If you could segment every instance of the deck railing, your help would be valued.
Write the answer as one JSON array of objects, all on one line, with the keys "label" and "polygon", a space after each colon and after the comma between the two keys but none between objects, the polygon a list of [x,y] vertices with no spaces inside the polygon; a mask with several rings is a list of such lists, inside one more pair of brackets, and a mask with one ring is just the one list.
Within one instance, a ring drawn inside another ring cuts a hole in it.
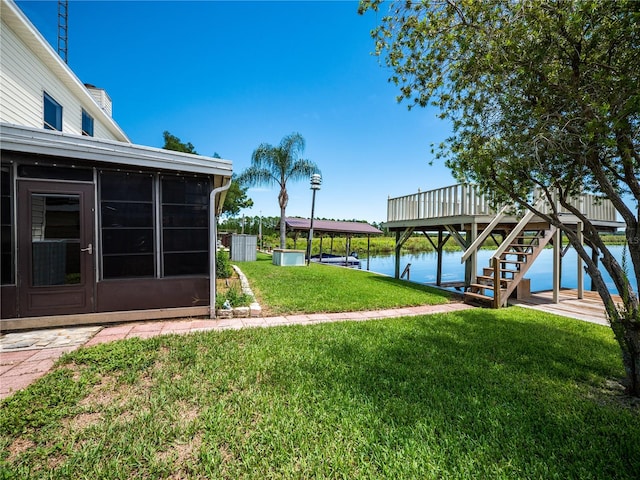
[{"label": "deck railing", "polygon": [[388,199],[387,221],[396,221],[438,218],[451,216],[478,215],[492,215],[496,213],[490,204],[487,197],[481,194],[472,186],[464,184],[460,184],[432,190]]},{"label": "deck railing", "polygon": [[[492,216],[497,213],[491,204],[488,197],[479,193],[473,185],[459,184],[432,190],[388,199],[387,222],[430,219],[457,216]],[[570,204],[575,206],[591,220],[616,222],[617,217],[616,211],[610,200],[591,194],[582,194],[574,199]],[[547,202],[540,209],[542,213],[552,212],[551,206]],[[565,209],[557,204],[560,213],[570,213]],[[497,206],[498,210],[503,206]]]},{"label": "deck railing", "polygon": [[[589,220],[613,222],[617,221],[617,212],[612,202],[606,198],[591,194],[583,194],[573,198],[569,203],[585,215]],[[549,213],[553,210],[547,201],[539,210],[543,213]],[[563,207],[556,201],[557,208],[559,213],[568,214],[572,214],[567,209]],[[553,196],[555,201],[555,193]]]}]

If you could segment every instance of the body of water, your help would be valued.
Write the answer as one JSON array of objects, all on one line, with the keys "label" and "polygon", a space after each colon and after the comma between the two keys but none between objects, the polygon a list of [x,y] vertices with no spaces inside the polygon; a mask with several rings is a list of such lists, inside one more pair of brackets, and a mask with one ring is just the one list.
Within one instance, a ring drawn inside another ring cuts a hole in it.
[{"label": "body of water", "polygon": [[[437,255],[435,251],[415,254],[402,254],[400,262],[400,272],[411,262],[410,275],[410,281],[418,283],[436,283]],[[525,276],[531,280],[531,291],[551,290],[553,286],[553,249],[548,248],[542,251]],[[462,252],[443,252],[442,265],[442,282],[463,281],[465,269],[460,260]],[[561,286],[565,288],[577,288],[577,254],[572,247],[567,252],[562,259],[562,271]],[[370,256],[368,270],[394,277],[395,255],[390,255]],[[494,250],[478,250],[478,273],[481,274],[483,267],[488,267],[490,258],[494,254]],[[622,263],[623,251],[624,246],[609,246],[611,251],[618,261]],[[605,270],[601,268],[605,281],[613,294],[618,292],[614,284]],[[589,289],[591,285],[590,277],[585,273],[584,278],[585,289]],[[638,288],[634,278],[630,275],[631,282],[636,292]],[[367,269],[367,258],[362,258],[362,269]],[[627,255],[627,261],[630,266],[631,260]]]}]

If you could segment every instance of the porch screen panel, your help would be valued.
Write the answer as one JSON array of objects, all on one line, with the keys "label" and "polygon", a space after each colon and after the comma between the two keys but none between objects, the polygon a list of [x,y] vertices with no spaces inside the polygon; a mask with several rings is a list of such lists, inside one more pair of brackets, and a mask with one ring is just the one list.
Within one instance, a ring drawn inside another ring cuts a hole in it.
[{"label": "porch screen panel", "polygon": [[149,174],[102,171],[100,175],[100,209],[101,231],[102,279],[146,277],[155,277],[155,259],[153,191],[153,176]]},{"label": "porch screen panel", "polygon": [[163,276],[196,275],[208,275],[208,204],[210,184],[208,178],[194,177],[190,178],[182,177],[163,176],[161,181],[162,189],[162,228]]},{"label": "porch screen panel", "polygon": [[0,241],[1,247],[0,254],[1,272],[0,277],[2,285],[14,283],[14,253],[13,228],[12,197],[12,185],[10,167],[2,167],[1,173],[0,196],[1,200],[0,219],[1,228],[0,235]]}]

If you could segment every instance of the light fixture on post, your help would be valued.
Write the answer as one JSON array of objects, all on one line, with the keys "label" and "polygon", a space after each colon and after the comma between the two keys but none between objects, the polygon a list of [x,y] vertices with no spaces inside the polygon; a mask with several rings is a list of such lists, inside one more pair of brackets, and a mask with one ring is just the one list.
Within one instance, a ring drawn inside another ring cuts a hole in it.
[{"label": "light fixture on post", "polygon": [[307,265],[309,265],[311,257],[311,248],[313,236],[314,208],[315,210],[315,199],[316,191],[320,189],[321,181],[321,175],[316,173],[311,175],[311,187],[310,187],[313,192],[312,197],[312,204],[311,213],[310,226],[307,244],[307,250],[306,254],[307,260]]},{"label": "light fixture on post", "polygon": [[261,250],[263,249],[262,232],[262,212],[260,211],[259,229],[258,233],[259,243],[259,249]]}]

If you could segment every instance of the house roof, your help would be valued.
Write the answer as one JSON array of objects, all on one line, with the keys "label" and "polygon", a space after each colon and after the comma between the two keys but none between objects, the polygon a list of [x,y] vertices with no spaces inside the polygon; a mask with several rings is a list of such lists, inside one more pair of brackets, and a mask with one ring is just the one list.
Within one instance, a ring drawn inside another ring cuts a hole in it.
[{"label": "house roof", "polygon": [[[383,234],[383,232],[367,223],[361,222],[338,221],[326,220],[320,220],[314,219],[313,226],[314,232],[321,233],[333,233],[349,235],[360,235]],[[287,217],[285,220],[288,231],[310,231],[310,219],[294,217]]]},{"label": "house roof", "polygon": [[0,123],[0,143],[2,150],[61,157],[86,161],[92,161],[115,165],[123,165],[173,171],[230,177],[232,173],[232,161],[185,153],[92,137],[75,135],[56,131]]},{"label": "house roof", "polygon": [[66,63],[62,59],[16,4],[11,0],[0,0],[3,21],[11,28],[32,51],[54,74],[59,81],[81,100],[83,105],[89,114],[100,121],[119,141],[130,142],[129,138],[113,118],[102,109],[91,95],[85,86]]}]

